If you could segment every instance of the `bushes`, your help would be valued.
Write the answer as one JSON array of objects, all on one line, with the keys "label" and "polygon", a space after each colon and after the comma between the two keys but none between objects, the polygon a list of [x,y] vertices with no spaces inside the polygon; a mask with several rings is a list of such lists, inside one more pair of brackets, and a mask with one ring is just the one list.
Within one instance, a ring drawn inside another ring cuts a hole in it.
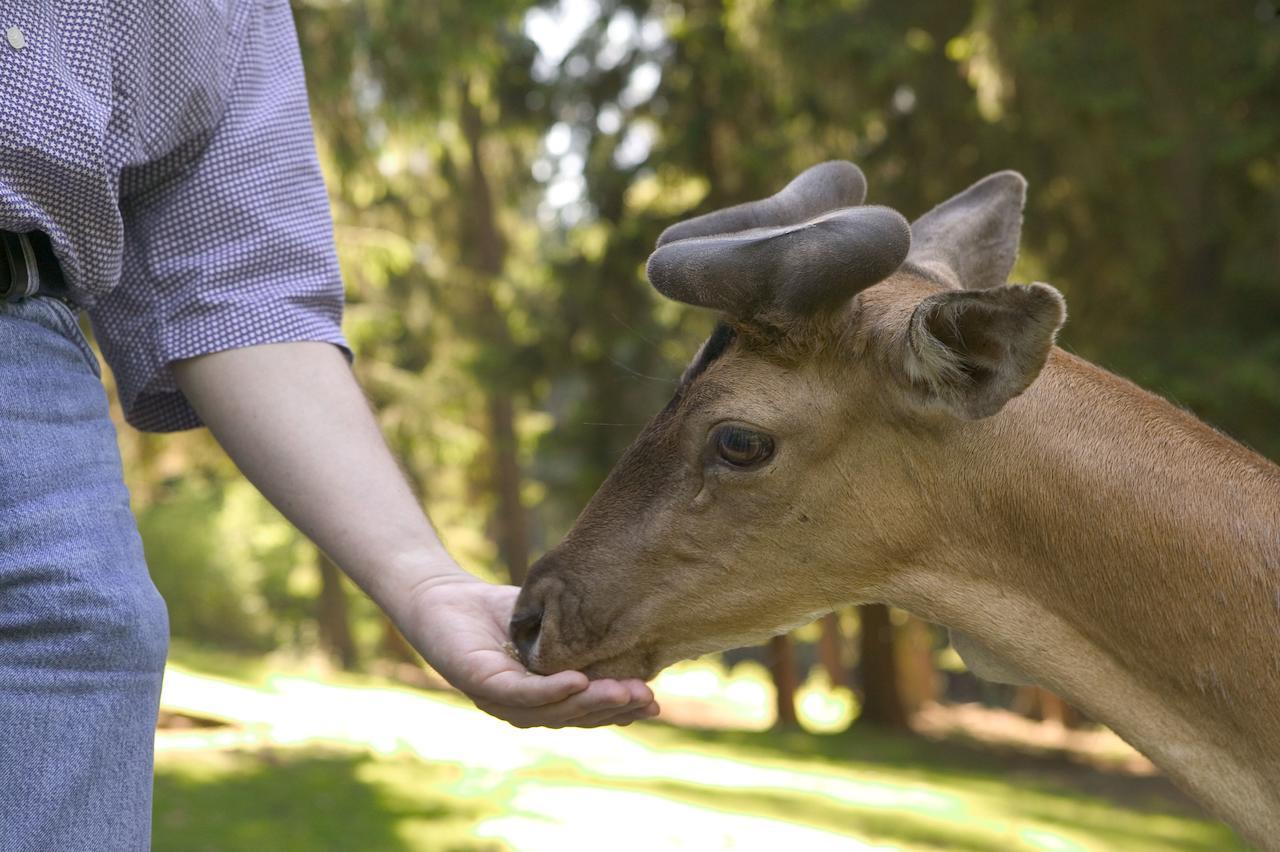
[{"label": "bushes", "polygon": [[300,637],[299,623],[309,612],[314,583],[313,548],[242,479],[219,485],[184,479],[139,514],[139,526],[153,580],[168,604],[172,636],[244,650],[267,650]]}]

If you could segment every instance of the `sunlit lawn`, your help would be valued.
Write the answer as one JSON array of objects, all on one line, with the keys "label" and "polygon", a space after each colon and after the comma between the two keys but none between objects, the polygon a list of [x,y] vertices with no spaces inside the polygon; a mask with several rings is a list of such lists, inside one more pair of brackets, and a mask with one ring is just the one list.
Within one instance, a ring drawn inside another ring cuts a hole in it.
[{"label": "sunlit lawn", "polygon": [[374,678],[273,674],[260,663],[180,650],[166,682],[165,705],[173,710],[234,724],[160,734],[157,751],[155,849],[163,850],[484,850],[617,852],[621,850],[843,850],[869,847],[975,849],[1240,849],[1227,829],[1150,804],[1133,811],[1022,775],[1010,777],[996,759],[922,741],[854,730],[839,736],[688,731],[655,724],[591,731],[520,731],[485,717],[452,696],[399,687]]}]

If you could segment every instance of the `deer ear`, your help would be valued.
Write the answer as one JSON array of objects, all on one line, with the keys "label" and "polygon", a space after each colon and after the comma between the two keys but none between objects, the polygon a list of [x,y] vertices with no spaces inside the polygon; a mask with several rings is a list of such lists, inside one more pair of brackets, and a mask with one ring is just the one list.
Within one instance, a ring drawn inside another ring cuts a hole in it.
[{"label": "deer ear", "polygon": [[1017,255],[1026,189],[1026,180],[1015,171],[1004,171],[990,175],[936,207],[911,224],[913,244],[907,261],[958,288],[971,290],[982,289],[1005,284]]},{"label": "deer ear", "polygon": [[910,320],[907,344],[906,374],[912,385],[963,418],[976,419],[991,416],[1032,383],[1044,365],[1057,332],[1065,320],[1065,303],[1058,291],[1046,284],[1006,285],[975,291],[950,290],[926,297],[916,308]]}]

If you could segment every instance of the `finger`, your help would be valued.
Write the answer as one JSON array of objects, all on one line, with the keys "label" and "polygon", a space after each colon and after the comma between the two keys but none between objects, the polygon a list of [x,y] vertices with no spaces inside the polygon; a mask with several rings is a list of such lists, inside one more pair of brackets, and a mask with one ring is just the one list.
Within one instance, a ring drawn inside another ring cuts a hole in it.
[{"label": "finger", "polygon": [[628,704],[614,711],[600,711],[570,720],[565,723],[565,727],[588,728],[611,725],[624,726],[633,722],[651,718],[657,714],[657,704]]},{"label": "finger", "polygon": [[482,710],[519,728],[545,727],[554,729],[573,728],[593,728],[611,725],[626,726],[633,722],[655,718],[661,711],[656,703],[638,707],[630,705],[599,711],[569,720],[549,720],[545,713],[531,712],[527,710],[478,705]]},{"label": "finger", "polygon": [[614,724],[621,724],[624,722],[639,721],[657,717],[660,713],[660,707],[655,701],[650,703],[637,705],[636,706],[628,705],[624,712],[617,715]]},{"label": "finger", "polygon": [[644,709],[653,704],[652,700],[643,697],[637,698],[626,691],[625,684],[618,684],[629,697],[625,703],[607,706],[592,710],[587,713],[566,720],[566,724],[572,726],[585,726],[585,722],[605,721],[623,717]]},{"label": "finger", "polygon": [[[627,696],[626,703],[615,706],[608,706],[591,710],[589,715],[597,715],[606,716],[611,715],[619,716],[653,706],[655,715],[657,711],[657,704],[653,697],[651,690],[640,681],[621,681],[616,684],[621,693]],[[575,725],[588,714],[567,720],[568,724]],[[609,681],[596,681],[592,685],[601,684],[597,688],[604,689],[606,684],[616,683]]]},{"label": "finger", "polygon": [[560,702],[539,707],[515,706],[472,696],[479,707],[486,712],[503,719],[519,727],[562,727],[576,719],[595,713],[617,714],[631,707],[629,691],[620,684],[612,681],[594,681],[584,690]]},{"label": "finger", "polygon": [[651,689],[643,680],[633,679],[620,682],[628,689],[632,702],[643,703],[653,702],[655,697]]},{"label": "finger", "polygon": [[599,727],[608,725],[625,726],[637,721],[642,721],[656,717],[660,711],[656,702],[641,706],[624,708],[622,712],[614,714],[600,713],[567,722],[566,727],[585,728]]},{"label": "finger", "polygon": [[633,721],[643,721],[656,718],[660,713],[660,708],[655,702],[645,706],[631,712],[625,720],[626,725]]},{"label": "finger", "polygon": [[[660,711],[659,705],[649,697],[643,694],[638,697],[631,691],[631,700],[624,705],[594,711],[568,720],[564,723],[566,727],[594,727],[600,725],[628,723],[657,716]],[[620,685],[626,687],[635,685],[624,682]],[[643,692],[648,693],[647,689]]]},{"label": "finger", "polygon": [[489,677],[468,693],[474,698],[478,698],[492,704],[517,708],[534,708],[557,704],[588,691],[591,685],[586,676],[579,672],[567,671],[548,676],[536,675],[513,666]]}]

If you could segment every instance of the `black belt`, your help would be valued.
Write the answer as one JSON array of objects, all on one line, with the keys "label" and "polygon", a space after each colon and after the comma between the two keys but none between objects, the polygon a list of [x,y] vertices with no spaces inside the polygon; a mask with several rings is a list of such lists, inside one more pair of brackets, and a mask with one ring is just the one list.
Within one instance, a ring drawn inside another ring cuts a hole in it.
[{"label": "black belt", "polygon": [[0,231],[0,301],[16,301],[30,296],[43,295],[70,301],[61,269],[47,236],[41,232],[20,233]]}]

